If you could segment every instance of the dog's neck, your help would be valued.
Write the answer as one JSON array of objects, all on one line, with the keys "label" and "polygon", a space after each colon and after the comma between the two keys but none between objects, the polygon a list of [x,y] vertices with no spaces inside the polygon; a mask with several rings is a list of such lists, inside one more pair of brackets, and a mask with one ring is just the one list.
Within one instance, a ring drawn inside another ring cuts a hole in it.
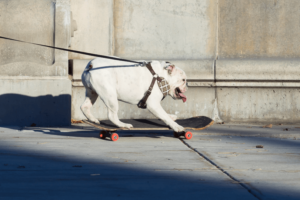
[{"label": "dog's neck", "polygon": [[163,67],[161,73],[162,74],[158,74],[159,76],[165,78],[165,80],[169,82],[170,80],[169,81],[170,77],[170,73],[169,75],[168,70],[165,70]]},{"label": "dog's neck", "polygon": [[152,64],[153,69],[158,76],[161,77],[162,77],[168,81],[169,81],[170,77],[169,72],[168,74],[168,70],[165,69],[166,62],[164,61],[160,62],[156,63],[156,62]]}]

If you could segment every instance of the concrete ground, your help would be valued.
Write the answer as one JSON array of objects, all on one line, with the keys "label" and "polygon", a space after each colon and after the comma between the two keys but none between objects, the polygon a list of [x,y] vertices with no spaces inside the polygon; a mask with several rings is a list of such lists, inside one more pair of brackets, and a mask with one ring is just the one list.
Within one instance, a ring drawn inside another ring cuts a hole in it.
[{"label": "concrete ground", "polygon": [[[92,127],[83,125],[75,125],[71,127],[56,128],[22,127],[0,127],[0,199],[110,199],[225,199],[236,200],[275,199],[300,199],[300,128],[291,125],[287,126],[282,125],[269,128],[262,128],[262,126],[217,124],[205,130],[199,131],[193,131],[194,137],[190,140],[173,138],[172,131],[132,132],[119,132],[120,137],[117,142],[100,139],[98,130]],[[255,148],[261,144],[264,148]]]}]

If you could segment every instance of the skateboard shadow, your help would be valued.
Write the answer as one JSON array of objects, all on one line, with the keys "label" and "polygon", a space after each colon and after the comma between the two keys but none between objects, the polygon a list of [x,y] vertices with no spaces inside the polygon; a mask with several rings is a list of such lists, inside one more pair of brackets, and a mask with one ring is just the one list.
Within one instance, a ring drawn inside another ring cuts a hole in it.
[{"label": "skateboard shadow", "polygon": [[[128,124],[132,124],[135,129],[153,129],[151,130],[160,129],[169,129],[171,128],[162,121],[163,120],[157,119],[121,119],[121,121]],[[186,128],[194,129],[196,130],[205,128],[212,125],[213,124],[213,120],[207,117],[203,116],[197,116],[199,117],[195,117],[184,119],[180,119],[176,120],[176,123]],[[100,125],[89,121],[88,122],[95,125],[92,125],[100,129],[104,128],[105,129],[121,129],[118,127],[109,120],[102,120],[101,122],[100,120]]]},{"label": "skateboard shadow", "polygon": [[[69,130],[64,130],[64,128],[55,129],[53,128],[38,128],[40,127],[34,128],[28,128],[25,130],[31,131],[38,132],[49,135],[60,136],[74,137],[87,138],[97,138],[97,139],[110,141],[110,139],[109,138],[103,139],[101,139],[99,135],[101,131],[95,128],[86,126],[81,130],[79,130],[78,127],[70,127],[66,128]],[[161,131],[161,130],[157,131],[149,130],[145,131],[143,130],[139,131],[135,130],[136,131],[128,130],[117,130],[119,131],[115,131],[119,136],[120,138],[125,137],[123,138],[130,137],[137,137],[142,138],[140,137],[151,138],[156,138],[158,139],[162,137],[174,137],[173,132],[174,131],[165,130]]]},{"label": "skateboard shadow", "polygon": [[[156,119],[122,119],[122,122],[132,124],[134,128],[169,128],[167,125],[165,125],[163,121]],[[99,123],[102,124],[99,126],[103,126],[107,128],[114,128],[118,129],[120,127],[115,126],[110,120],[103,120]]]}]

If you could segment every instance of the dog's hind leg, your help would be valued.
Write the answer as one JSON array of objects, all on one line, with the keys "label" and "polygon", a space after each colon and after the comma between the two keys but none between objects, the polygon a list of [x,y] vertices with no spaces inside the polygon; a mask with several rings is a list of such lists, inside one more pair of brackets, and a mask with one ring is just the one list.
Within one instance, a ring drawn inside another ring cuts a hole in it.
[{"label": "dog's hind leg", "polygon": [[108,99],[104,102],[106,104],[108,111],[108,117],[110,121],[111,121],[117,126],[121,128],[125,128],[129,129],[133,127],[131,124],[127,124],[120,121],[118,117],[118,111],[119,103],[117,99],[117,95],[115,95],[115,97]]},{"label": "dog's hind leg", "polygon": [[116,91],[110,88],[102,87],[98,92],[97,88],[96,90],[99,96],[106,106],[108,111],[108,116],[109,120],[117,126],[121,128],[125,128],[129,129],[133,127],[131,124],[127,124],[120,121],[118,117],[119,101],[118,103],[117,95]]},{"label": "dog's hind leg", "polygon": [[108,110],[108,117],[113,123],[119,127],[124,128],[125,128],[129,129],[133,127],[131,124],[127,124],[120,121],[118,117],[118,100],[116,99],[114,99],[113,102],[108,102],[106,103]]},{"label": "dog's hind leg", "polygon": [[86,91],[86,97],[84,103],[80,106],[81,110],[88,120],[98,124],[100,124],[99,120],[98,120],[93,116],[91,112],[91,108],[97,99],[98,95],[95,91],[91,91],[93,90],[87,88]]}]

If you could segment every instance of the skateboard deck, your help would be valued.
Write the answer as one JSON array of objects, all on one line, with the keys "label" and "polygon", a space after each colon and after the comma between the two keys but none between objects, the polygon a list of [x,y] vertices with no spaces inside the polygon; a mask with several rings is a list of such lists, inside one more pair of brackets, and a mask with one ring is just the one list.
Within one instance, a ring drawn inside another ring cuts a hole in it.
[{"label": "skateboard deck", "polygon": [[[83,120],[83,122],[87,124],[95,127],[101,130],[100,134],[100,138],[103,138],[110,137],[112,141],[116,141],[119,137],[117,133],[113,133],[114,131],[123,130],[121,131],[128,130],[132,131],[135,130],[170,130],[170,127],[165,124],[162,120],[158,119],[121,119],[122,122],[132,124],[134,128],[128,129],[124,128],[120,128],[116,126],[109,120],[104,120],[100,121],[100,125],[93,122],[91,122],[87,120]],[[180,119],[176,120],[176,124],[177,123],[185,128],[185,129],[190,130],[202,130],[209,127],[209,126],[213,125],[214,121],[211,119],[207,117],[203,116],[197,116],[199,117],[194,117],[186,119]],[[191,139],[192,137],[192,133],[190,132],[184,132],[178,133],[174,132],[174,137],[178,137],[183,136],[187,139]]]}]

